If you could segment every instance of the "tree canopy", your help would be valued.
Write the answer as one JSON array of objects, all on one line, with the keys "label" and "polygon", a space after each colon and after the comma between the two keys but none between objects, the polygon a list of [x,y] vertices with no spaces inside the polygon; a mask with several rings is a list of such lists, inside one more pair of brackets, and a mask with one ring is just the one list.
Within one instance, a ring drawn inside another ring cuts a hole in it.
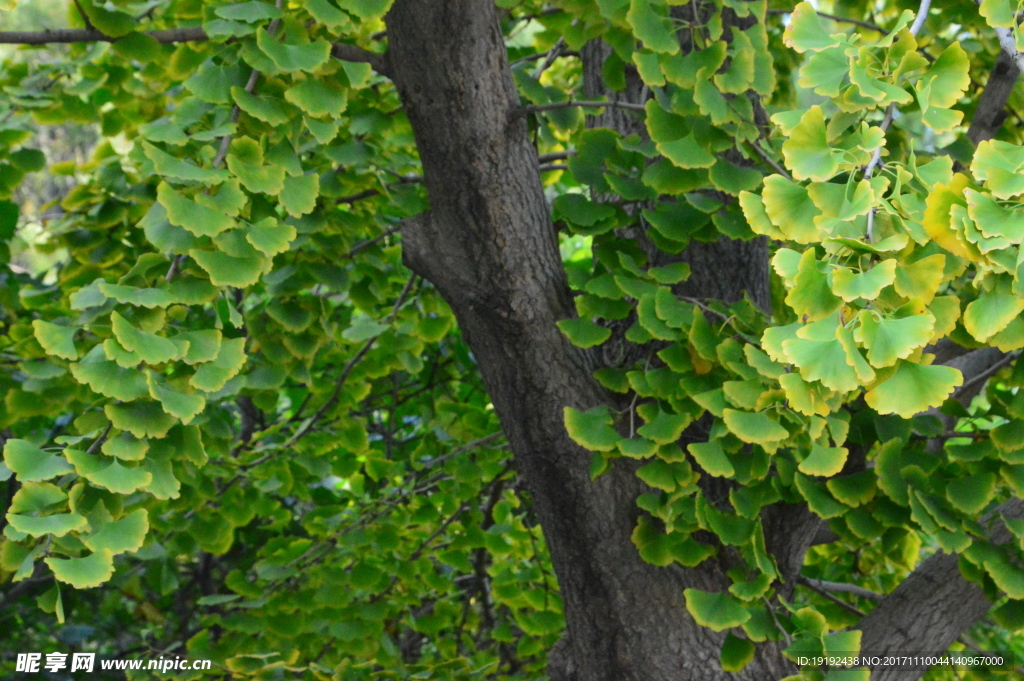
[{"label": "tree canopy", "polygon": [[[213,671],[177,672],[179,679],[714,680],[868,681],[1020,678],[1024,646],[1024,362],[1024,117],[1024,30],[1011,0],[786,3],[776,0],[75,0],[56,4],[0,0],[0,73],[0,573],[1,669],[12,675],[17,652],[94,651],[102,658],[178,656],[212,660]],[[823,665],[822,656],[941,654],[947,651],[1000,651],[1002,666]]]}]

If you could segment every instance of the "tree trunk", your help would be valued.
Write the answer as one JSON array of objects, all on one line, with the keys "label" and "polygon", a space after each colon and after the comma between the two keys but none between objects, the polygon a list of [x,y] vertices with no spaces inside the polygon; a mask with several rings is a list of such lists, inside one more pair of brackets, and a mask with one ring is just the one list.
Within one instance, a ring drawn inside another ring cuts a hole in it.
[{"label": "tree trunk", "polygon": [[[718,657],[724,635],[696,625],[685,609],[684,588],[723,592],[731,583],[725,572],[734,565],[725,549],[695,569],[659,568],[643,562],[630,538],[637,521],[636,497],[649,489],[635,476],[632,462],[619,460],[595,482],[589,479],[590,454],[570,440],[563,425],[563,407],[582,409],[613,402],[592,377],[595,357],[569,344],[555,324],[575,314],[525,119],[515,113],[520,105],[492,0],[396,0],[386,19],[389,44],[387,65],[414,131],[432,209],[403,227],[404,262],[434,285],[451,306],[474,356],[514,455],[517,472],[525,480],[547,540],[565,606],[568,633],[552,653],[553,681],[763,681],[780,678],[796,670],[781,654],[779,644],[758,644],[755,659],[739,674],[724,673]],[[767,298],[767,252],[764,243],[733,244],[725,241],[695,248],[688,256],[693,267],[690,295],[735,299],[746,289],[764,306]],[[762,512],[766,544],[782,572],[782,595],[789,598],[805,552],[821,522],[803,506],[778,504]]]}]

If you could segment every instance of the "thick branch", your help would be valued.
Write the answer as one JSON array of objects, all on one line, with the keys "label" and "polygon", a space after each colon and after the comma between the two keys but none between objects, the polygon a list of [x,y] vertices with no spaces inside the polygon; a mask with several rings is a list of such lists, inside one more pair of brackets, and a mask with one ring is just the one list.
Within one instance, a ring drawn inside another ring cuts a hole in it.
[{"label": "thick branch", "polygon": [[[14,31],[0,32],[0,44],[39,45],[53,44],[74,43],[117,42],[120,37],[112,37],[92,28],[83,29],[61,29],[38,31]],[[369,51],[354,45],[338,43],[332,46],[332,55],[338,60],[370,64],[379,74],[388,75],[387,55]],[[189,27],[142,32],[161,43],[200,42],[209,40],[208,36],[201,27]]]},{"label": "thick branch", "polygon": [[991,139],[998,133],[1006,117],[1006,106],[1010,95],[1020,74],[1013,57],[1005,51],[1000,51],[981,95],[980,100],[966,135],[971,142],[976,145],[983,141]]},{"label": "thick branch", "polygon": [[[47,30],[35,32],[25,31],[0,32],[0,44],[41,45],[55,43],[71,43],[116,42],[119,38],[108,36],[97,30],[87,29],[65,29]],[[194,42],[206,41],[209,37],[201,27],[190,27],[142,32],[161,43]]]},{"label": "thick branch", "polygon": [[[991,604],[980,587],[965,580],[960,573],[957,556],[940,552],[927,559],[871,612],[858,626],[863,632],[861,650],[871,654],[933,652],[944,651],[989,610]],[[915,681],[923,675],[924,671],[892,669],[876,669],[872,674],[872,681]],[[999,509],[1006,518],[1024,518],[1024,500],[1012,499]],[[989,538],[995,543],[1006,543],[1012,535],[1001,521],[997,522]]]},{"label": "thick branch", "polygon": [[357,46],[343,43],[337,43],[332,46],[332,55],[339,60],[360,63],[368,63],[374,70],[383,75],[388,76],[389,72],[388,59],[386,54],[375,53]]}]

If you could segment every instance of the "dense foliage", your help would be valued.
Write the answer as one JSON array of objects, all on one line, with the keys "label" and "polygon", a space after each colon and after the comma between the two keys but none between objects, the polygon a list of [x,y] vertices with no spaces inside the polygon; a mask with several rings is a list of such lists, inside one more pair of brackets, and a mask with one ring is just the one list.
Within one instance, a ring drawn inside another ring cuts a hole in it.
[{"label": "dense foliage", "polygon": [[[0,81],[0,411],[3,447],[0,570],[8,594],[0,670],[21,650],[90,650],[112,658],[172,653],[210,659],[230,678],[537,678],[564,625],[558,587],[528,492],[518,483],[492,405],[451,311],[433,287],[401,265],[401,224],[428,208],[412,130],[382,65],[388,0],[80,2],[68,6],[68,24],[117,39],[17,50],[4,63]],[[580,349],[630,345],[594,375],[629,407],[565,411],[567,432],[591,452],[594,479],[627,457],[647,486],[632,541],[646,562],[690,568],[725,554],[732,562],[728,592],[685,591],[686,608],[697,622],[727,635],[719,663],[741,670],[761,642],[785,640],[792,656],[859,650],[858,622],[873,600],[801,587],[790,600],[777,597],[779,569],[765,545],[759,512],[780,501],[808,505],[836,535],[807,553],[803,575],[886,594],[933,552],[958,553],[962,572],[1000,604],[965,640],[970,647],[1024,651],[1013,630],[1024,624],[1024,521],[1006,520],[1018,541],[1000,545],[987,538],[992,508],[1024,491],[1024,373],[1015,357],[1024,344],[1023,151],[1014,125],[974,147],[964,135],[1000,47],[996,29],[1024,44],[1010,1],[938,2],[915,22],[916,3],[836,2],[829,10],[862,23],[763,0],[704,2],[685,20],[659,0],[499,0],[511,68],[529,119],[579,316],[559,326]],[[674,255],[721,237],[772,242],[772,312],[747,299],[731,305],[677,295],[691,268]],[[651,97],[624,114],[644,121],[648,137],[585,124],[579,50],[599,37],[614,48],[602,67],[607,90],[622,91],[634,67]],[[89,157],[53,163],[37,140],[49,127],[97,131]],[[1005,354],[975,377],[934,361],[934,348],[950,340],[962,349],[993,347]],[[69,191],[31,211],[22,183],[35,172],[68,178]],[[867,672],[825,673],[808,666],[797,679],[868,679]],[[200,27],[207,41],[141,32]],[[728,480],[725,497],[711,497],[700,479]]]}]

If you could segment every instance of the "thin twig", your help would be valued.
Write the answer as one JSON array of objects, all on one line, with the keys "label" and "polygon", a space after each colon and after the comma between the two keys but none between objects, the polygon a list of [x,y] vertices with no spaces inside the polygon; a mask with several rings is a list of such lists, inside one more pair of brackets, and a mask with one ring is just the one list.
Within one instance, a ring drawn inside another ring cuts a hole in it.
[{"label": "thin twig", "polygon": [[[861,20],[853,19],[825,13],[817,11],[816,15],[829,19],[838,23],[846,23],[858,26],[884,34],[888,34],[887,30],[873,23]],[[767,15],[784,15],[791,14],[793,10],[767,10]]]},{"label": "thin twig", "polygon": [[1019,355],[1016,353],[1011,353],[1001,359],[989,368],[968,380],[955,390],[951,397],[955,398],[971,387],[989,378],[1014,360]]},{"label": "thin twig", "polygon": [[868,600],[878,602],[884,599],[885,595],[857,585],[846,583],[815,579],[803,577],[799,577],[798,581],[808,587],[834,593],[849,593]]},{"label": "thin twig", "polygon": [[794,179],[787,170],[770,157],[766,151],[761,147],[756,139],[752,144],[753,148],[764,161],[778,173],[792,182]]},{"label": "thin twig", "polygon": [[538,105],[529,105],[521,107],[515,110],[514,115],[526,115],[530,113],[535,113],[554,110],[577,107],[592,108],[603,108],[607,107],[618,108],[640,111],[646,111],[645,105],[630,102],[569,100],[571,101],[551,103]]},{"label": "thin twig", "polygon": [[824,598],[850,612],[863,618],[866,613],[858,608],[836,597],[830,593],[813,585],[803,578],[799,578],[798,583],[802,584]]}]

